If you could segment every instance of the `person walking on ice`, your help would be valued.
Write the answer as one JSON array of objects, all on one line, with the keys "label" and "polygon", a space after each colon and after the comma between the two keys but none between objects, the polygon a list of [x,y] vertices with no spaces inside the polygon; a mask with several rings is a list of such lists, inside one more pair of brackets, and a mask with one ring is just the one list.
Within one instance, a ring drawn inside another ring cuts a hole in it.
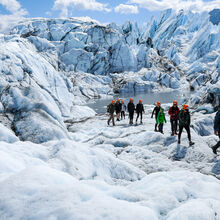
[{"label": "person walking on ice", "polygon": [[136,111],[137,115],[136,122],[136,124],[140,115],[140,123],[142,124],[143,123],[142,120],[144,111],[144,107],[142,103],[142,100],[139,100],[139,102],[136,106]]},{"label": "person walking on ice", "polygon": [[129,100],[128,106],[127,104],[127,108],[129,113],[129,124],[133,124],[133,119],[135,108],[135,104],[134,106],[133,100],[131,97]]},{"label": "person walking on ice", "polygon": [[174,136],[175,133],[177,136],[177,133],[178,119],[179,109],[177,105],[177,101],[173,101],[173,106],[169,108],[168,114],[170,115],[171,131],[172,131],[171,136]]},{"label": "person walking on ice", "polygon": [[126,105],[125,105],[123,100],[121,100],[121,106],[122,104],[121,111],[121,120],[124,118],[125,119]]},{"label": "person walking on ice", "polygon": [[216,145],[215,144],[212,148],[214,154],[217,154],[217,150],[220,146],[220,105],[219,108],[215,116],[214,123],[214,134],[219,136],[219,140]]},{"label": "person walking on ice", "polygon": [[159,102],[157,102],[157,104],[155,108],[154,107],[151,117],[152,119],[154,114],[155,114],[155,121],[156,119],[155,127],[154,131],[158,131],[157,128],[157,124],[158,126],[157,121],[157,117],[161,107],[160,106],[161,103]]},{"label": "person walking on ice", "polygon": [[178,140],[178,144],[182,143],[181,142],[180,139],[181,141],[181,135],[184,127],[187,132],[188,136],[189,144],[191,146],[195,143],[191,141],[190,126],[191,120],[189,110],[189,106],[185,104],[183,104],[183,106],[180,112],[179,113],[179,129]]},{"label": "person walking on ice", "polygon": [[114,119],[115,105],[115,100],[111,100],[113,101],[107,106],[107,111],[109,114],[109,118],[107,122],[108,125],[110,125],[110,121],[112,120],[112,123],[114,127],[115,125]]},{"label": "person walking on ice", "polygon": [[163,134],[163,126],[165,122],[166,124],[166,120],[164,110],[163,108],[160,108],[160,110],[158,114],[156,123],[160,126],[157,127],[159,128],[159,132]]},{"label": "person walking on ice", "polygon": [[121,102],[120,104],[120,99],[117,99],[117,101],[115,105],[115,109],[116,113],[117,121],[120,121],[120,117],[122,106]]}]

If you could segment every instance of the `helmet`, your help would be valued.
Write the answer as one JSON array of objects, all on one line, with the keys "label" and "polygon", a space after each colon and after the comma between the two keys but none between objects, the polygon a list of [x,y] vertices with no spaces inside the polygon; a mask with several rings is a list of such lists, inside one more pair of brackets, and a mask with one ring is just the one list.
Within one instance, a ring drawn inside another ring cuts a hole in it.
[{"label": "helmet", "polygon": [[133,101],[133,99],[131,98],[128,100]]},{"label": "helmet", "polygon": [[175,99],[173,102],[173,105],[177,105],[177,101]]},{"label": "helmet", "polygon": [[115,102],[115,100],[112,100],[112,104],[116,103]]},{"label": "helmet", "polygon": [[120,99],[117,99],[117,102],[120,102]]},{"label": "helmet", "polygon": [[121,99],[121,103],[124,103],[123,99],[122,101]]},{"label": "helmet", "polygon": [[189,109],[189,106],[187,104],[183,104],[183,108],[184,110]]},{"label": "helmet", "polygon": [[142,103],[142,100],[140,98],[139,103]]},{"label": "helmet", "polygon": [[159,102],[157,102],[157,106],[158,106],[162,103]]}]

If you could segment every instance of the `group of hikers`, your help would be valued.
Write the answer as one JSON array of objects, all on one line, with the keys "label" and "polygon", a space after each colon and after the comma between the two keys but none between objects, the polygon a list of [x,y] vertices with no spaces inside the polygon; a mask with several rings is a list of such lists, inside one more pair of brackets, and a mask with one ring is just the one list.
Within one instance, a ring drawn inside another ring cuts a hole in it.
[{"label": "group of hikers", "polygon": [[123,100],[117,99],[116,104],[114,99],[109,105],[108,104],[107,111],[110,115],[110,116],[107,123],[108,123],[109,126],[110,124],[111,119],[112,121],[113,126],[115,126],[114,116],[114,112],[116,112],[116,120],[119,121],[123,119],[124,118],[125,120],[125,113],[127,109],[129,113],[129,124],[133,124],[134,111],[135,112],[136,110],[137,116],[136,121],[137,123],[139,116],[140,118],[140,122],[142,125],[142,120],[144,111],[144,107],[142,103],[142,100],[139,100],[139,103],[138,103],[135,108],[132,97],[131,99],[130,97],[128,105],[126,106]]},{"label": "group of hikers", "polygon": [[[179,109],[177,101],[173,101],[173,105],[169,108],[168,113],[170,117],[171,129],[171,136],[178,135],[178,144],[182,143],[181,142],[181,135],[184,128],[187,133],[190,147],[195,144],[191,139],[190,126],[191,120],[189,111],[189,107],[187,104],[183,104],[181,110]],[[114,115],[116,111],[116,120],[119,121],[125,119],[125,112],[128,111],[129,115],[129,124],[132,126],[133,122],[135,110],[137,115],[136,118],[136,124],[140,116],[140,122],[142,125],[143,113],[145,113],[143,104],[141,99],[136,106],[135,105],[130,97],[129,102],[126,106],[123,100],[117,99],[117,101],[113,100],[107,107],[107,111],[109,114],[109,118],[107,122],[109,126],[111,121],[114,127],[115,126]],[[163,125],[167,122],[166,119],[165,114],[160,102],[157,102],[155,107],[152,112],[151,118],[155,117],[156,122],[154,131],[163,133]],[[214,122],[214,129],[215,135],[218,135],[220,140],[220,108],[216,114]],[[212,147],[213,153],[217,154],[217,150],[220,146],[220,141],[216,145]]]}]

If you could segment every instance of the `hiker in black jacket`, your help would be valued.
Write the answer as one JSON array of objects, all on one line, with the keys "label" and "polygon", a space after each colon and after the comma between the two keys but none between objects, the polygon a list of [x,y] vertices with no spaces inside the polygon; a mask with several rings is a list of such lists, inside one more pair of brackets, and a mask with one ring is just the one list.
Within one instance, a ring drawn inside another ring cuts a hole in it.
[{"label": "hiker in black jacket", "polygon": [[220,107],[216,114],[214,121],[214,134],[219,136],[219,140],[216,145],[215,144],[212,148],[214,154],[217,154],[217,150],[220,146]]},{"label": "hiker in black jacket", "polygon": [[117,121],[120,121],[120,117],[122,106],[121,101],[120,103],[120,99],[117,99],[117,101],[115,105],[115,108]]},{"label": "hiker in black jacket", "polygon": [[187,131],[189,143],[190,146],[194,144],[195,143],[191,141],[190,127],[191,119],[190,120],[189,106],[185,104],[184,103],[183,107],[179,113],[179,129],[178,140],[178,144],[180,144],[181,135],[184,127],[186,131]]},{"label": "hiker in black jacket", "polygon": [[162,103],[158,102],[157,101],[157,105],[154,109],[152,113],[151,119],[152,118],[153,118],[154,113],[155,115],[155,119],[156,121],[155,126],[155,130],[153,131],[158,131],[157,128],[158,124],[157,123],[157,117],[161,107],[160,104]]},{"label": "hiker in black jacket", "polygon": [[137,123],[139,116],[140,114],[140,122],[142,125],[142,115],[144,111],[144,107],[142,103],[142,100],[139,100],[139,102],[136,106],[136,111],[137,115],[136,122]]},{"label": "hiker in black jacket", "polygon": [[131,97],[130,100],[127,106],[127,107],[129,114],[129,120],[130,118],[129,124],[133,124],[133,119],[135,108],[135,104],[134,106],[133,100]]}]

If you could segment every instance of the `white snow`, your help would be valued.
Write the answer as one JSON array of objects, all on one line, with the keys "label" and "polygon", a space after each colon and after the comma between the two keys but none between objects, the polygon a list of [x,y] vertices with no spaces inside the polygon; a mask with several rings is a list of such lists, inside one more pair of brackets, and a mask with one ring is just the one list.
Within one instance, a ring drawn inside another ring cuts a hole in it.
[{"label": "white snow", "polygon": [[[18,142],[12,143],[0,142],[1,159],[0,166],[0,194],[1,216],[6,219],[49,219],[53,218],[72,219],[166,219],[210,219],[219,218],[220,193],[220,182],[212,175],[220,176],[212,172],[219,162],[212,160],[212,152],[206,144],[207,138],[212,138],[214,144],[214,137],[210,136],[203,138],[192,130],[193,139],[196,143],[194,148],[187,147],[187,139],[184,132],[180,149],[176,149],[176,137],[169,137],[169,125],[165,125],[165,134],[162,135],[151,131],[155,121],[148,116],[153,106],[145,106],[148,115],[144,115],[144,125],[128,126],[126,121],[117,122],[117,127],[106,127],[106,116],[98,117],[74,124],[75,132],[71,134],[73,140],[65,140],[51,141],[43,144],[34,144],[30,142]],[[202,113],[194,113],[200,116]]]},{"label": "white snow", "polygon": [[1,135],[0,137],[0,141],[4,141],[10,143],[11,143],[15,142],[19,140],[11,130],[10,130],[2,124],[0,122],[0,131]]}]

